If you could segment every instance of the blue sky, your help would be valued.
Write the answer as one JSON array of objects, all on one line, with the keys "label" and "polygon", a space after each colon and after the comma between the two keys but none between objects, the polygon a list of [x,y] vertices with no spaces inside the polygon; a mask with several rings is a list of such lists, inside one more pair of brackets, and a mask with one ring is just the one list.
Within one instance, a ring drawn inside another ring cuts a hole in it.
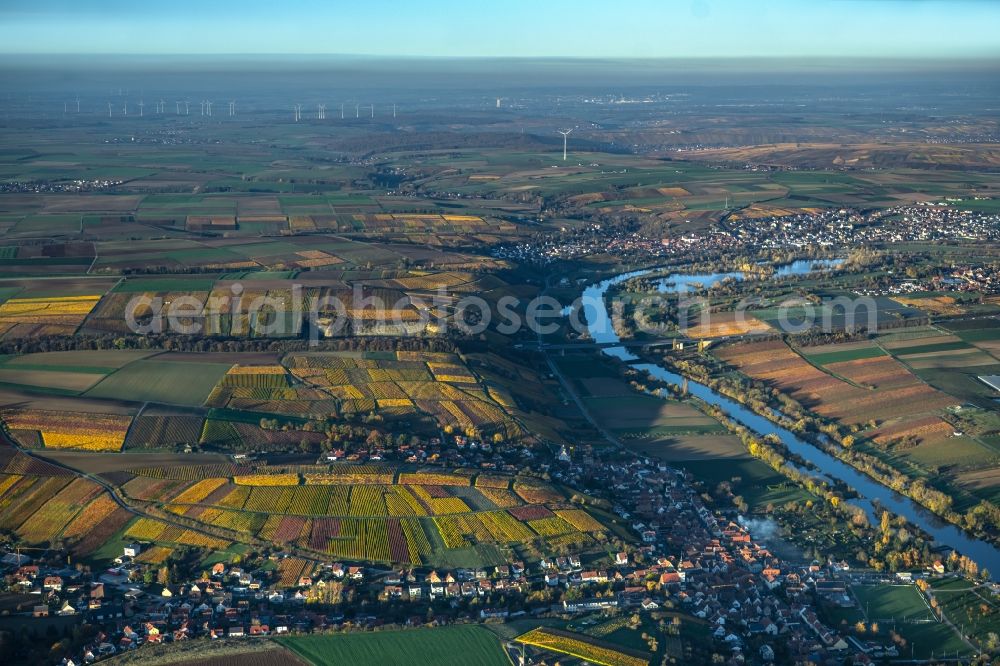
[{"label": "blue sky", "polygon": [[745,56],[1000,57],[1000,0],[979,0],[408,0],[239,0],[0,0],[0,53],[99,53],[208,54],[224,53],[347,54],[446,56],[733,57]]}]

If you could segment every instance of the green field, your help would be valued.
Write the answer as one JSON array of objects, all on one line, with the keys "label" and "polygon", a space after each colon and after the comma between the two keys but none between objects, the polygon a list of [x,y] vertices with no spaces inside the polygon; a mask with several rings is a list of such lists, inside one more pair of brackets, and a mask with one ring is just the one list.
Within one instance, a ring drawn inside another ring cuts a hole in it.
[{"label": "green field", "polygon": [[891,630],[900,635],[907,642],[899,646],[901,659],[911,657],[926,659],[958,654],[966,655],[971,652],[958,633],[945,623],[938,621],[915,586],[911,585],[854,585],[851,589],[860,603],[860,612],[847,613],[843,619],[851,620],[860,619],[856,616],[863,613],[869,624],[878,623],[879,635],[871,637],[887,644]]},{"label": "green field", "polygon": [[[951,627],[944,623],[922,623],[918,624],[899,624],[893,629],[907,641],[907,645],[900,651],[900,657],[913,657],[919,659],[929,659],[945,657],[963,656],[968,656],[972,651]],[[891,627],[886,627],[883,631],[888,632]]]},{"label": "green field", "polygon": [[5,368],[28,370],[44,370],[64,372],[98,373],[103,374],[109,373],[132,362],[151,355],[156,352],[137,350],[85,350],[87,351],[43,352],[12,357],[3,360]]},{"label": "green field", "polygon": [[932,368],[915,370],[914,373],[929,384],[963,401],[973,402],[981,407],[988,408],[995,406],[996,391],[978,379],[978,375],[991,375],[1000,373],[1000,364],[976,366],[964,368],[950,368],[944,369]]},{"label": "green field", "polygon": [[870,621],[884,621],[892,619],[896,621],[933,619],[933,614],[915,586],[909,585],[858,585],[851,588]]},{"label": "green field", "polygon": [[899,356],[909,356],[917,354],[973,349],[967,343],[961,342],[946,342],[934,344],[921,345],[901,348],[892,350],[894,355]]},{"label": "green field", "polygon": [[486,666],[510,666],[510,662],[496,636],[485,628],[474,626],[451,626],[403,631],[387,631],[333,635],[280,638],[276,641],[316,666],[330,666],[348,664],[355,666],[382,666],[386,664],[408,664],[414,666],[464,666],[471,664]]},{"label": "green field", "polygon": [[145,278],[139,277],[126,280],[119,284],[114,291],[124,293],[147,292],[158,292],[181,291],[187,292],[198,291],[211,291],[215,283],[215,277],[151,278]]},{"label": "green field", "polygon": [[809,361],[817,365],[824,365],[836,363],[877,357],[886,355],[883,351],[877,347],[872,346],[846,350],[814,354],[810,354],[808,348],[801,350],[802,355],[806,357]]},{"label": "green field", "polygon": [[705,460],[693,460],[680,462],[676,465],[686,469],[711,488],[722,482],[731,482],[734,494],[743,496],[752,510],[762,510],[769,504],[779,505],[795,501],[816,500],[815,496],[792,484],[785,478],[760,461],[748,457],[744,459],[726,459],[722,465],[719,461]]},{"label": "green field", "polygon": [[110,375],[87,392],[87,397],[149,402],[189,406],[201,406],[214,387],[231,366],[227,363],[201,362],[182,362],[151,359],[137,361]]}]

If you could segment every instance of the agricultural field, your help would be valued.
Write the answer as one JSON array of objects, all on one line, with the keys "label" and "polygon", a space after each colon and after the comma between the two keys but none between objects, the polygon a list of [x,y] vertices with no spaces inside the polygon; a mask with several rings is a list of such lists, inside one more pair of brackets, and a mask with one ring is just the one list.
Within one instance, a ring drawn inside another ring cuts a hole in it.
[{"label": "agricultural field", "polygon": [[[64,495],[57,494],[70,482],[70,477],[53,477],[41,485],[10,476],[5,485],[32,489],[23,503],[14,503],[21,493],[6,493],[12,514],[30,515],[41,507],[86,504],[80,512],[60,510],[51,515],[57,521],[38,521],[27,535],[35,539],[52,538],[62,530],[76,553],[107,552],[108,545],[127,540],[144,541],[157,549],[151,557],[167,556],[166,550],[188,545],[220,552],[230,547],[233,540],[263,539],[353,561],[376,561],[421,564],[466,562],[469,567],[497,563],[497,547],[512,547],[533,559],[558,547],[582,551],[596,548],[606,538],[604,526],[584,511],[567,504],[560,492],[537,482],[505,481],[526,504],[507,510],[483,508],[489,501],[477,492],[473,477],[435,472],[389,472],[357,466],[309,469],[301,473],[245,473],[226,478],[206,476],[212,473],[250,471],[221,466],[170,470],[170,479],[163,468],[142,468],[128,482],[118,475],[122,494],[203,524],[201,531],[154,518],[135,518],[118,507],[89,482],[73,482],[80,490]],[[498,476],[484,479],[494,491],[500,485]],[[432,483],[461,483],[466,486],[439,486]],[[394,476],[412,485],[392,484]],[[330,483],[351,479],[353,486]]]},{"label": "agricultural field", "polygon": [[293,378],[317,392],[325,399],[335,401],[341,414],[383,412],[391,416],[425,415],[434,419],[440,427],[453,429],[458,432],[479,432],[489,436],[496,434],[505,439],[519,437],[523,431],[520,425],[488,391],[460,357],[452,354],[424,352],[370,352],[359,355],[331,353],[292,354],[285,357],[284,363]]},{"label": "agricultural field", "polygon": [[750,377],[763,382],[787,394],[818,414],[849,424],[908,422],[958,404],[954,398],[927,385],[914,375],[902,364],[883,354],[875,355],[853,348],[841,352],[825,350],[820,354],[804,357],[779,340],[728,345],[714,351],[714,355]]},{"label": "agricultural field", "polygon": [[67,546],[75,555],[86,556],[98,551],[133,515],[118,506],[96,483],[83,479],[76,479],[63,469],[41,462],[18,453],[9,447],[2,447],[0,454],[0,528],[14,532],[27,544],[46,546],[59,541]]},{"label": "agricultural field", "polygon": [[622,443],[638,453],[671,462],[740,458],[747,456],[746,450],[737,437],[730,435],[718,421],[700,411],[688,402],[642,393],[609,371],[571,357],[565,357],[557,363],[582,396],[587,409],[596,420],[615,434]]},{"label": "agricultural field", "polygon": [[789,395],[809,410],[853,428],[861,445],[906,471],[923,470],[947,483],[989,497],[996,477],[992,472],[1000,462],[1000,452],[991,435],[1000,425],[992,416],[993,409],[978,409],[962,402],[968,396],[956,388],[954,377],[964,368],[928,369],[927,359],[947,359],[969,345],[957,337],[928,329],[907,334],[890,334],[868,341],[792,349],[780,341],[757,342],[723,346],[712,353],[741,372]]},{"label": "agricultural field", "polygon": [[202,641],[190,641],[144,645],[142,650],[126,652],[116,656],[116,663],[120,666],[145,665],[162,666],[178,665],[191,666],[306,666],[307,662],[276,643],[268,641],[246,641],[237,639],[219,639],[208,644]]},{"label": "agricultural field", "polygon": [[[463,269],[476,267],[473,257],[448,248],[468,239],[514,237],[521,231],[518,225],[503,219],[503,211],[481,211],[475,215],[408,213],[406,200],[380,199],[336,200],[336,206],[324,199],[309,206],[309,196],[285,196],[285,211],[239,214],[236,208],[251,208],[263,202],[263,197],[243,196],[232,197],[147,194],[143,197],[127,196],[101,197],[128,210],[117,216],[82,215],[60,220],[53,216],[18,219],[12,227],[0,231],[9,241],[0,257],[0,272],[8,275],[73,274],[94,270],[107,274],[133,273],[138,269],[172,273],[192,273],[256,271],[304,271],[351,270],[361,267],[393,267],[403,259],[419,262],[430,258],[436,266]],[[42,229],[45,221],[55,222],[64,235],[41,245],[13,232]],[[125,289],[134,293],[166,289],[144,289],[138,285],[170,285],[172,277],[147,279],[128,278],[137,285]],[[374,242],[387,235],[396,235],[402,242],[394,244]],[[86,206],[86,198],[61,202],[65,206]],[[409,239],[424,241],[425,248],[409,247]],[[171,237],[155,233],[154,228],[168,229]],[[379,212],[382,207],[395,209],[388,213]]]},{"label": "agricultural field", "polygon": [[675,463],[679,467],[688,471],[697,479],[705,483],[710,489],[724,482],[730,485],[732,492],[745,500],[751,512],[766,515],[769,507],[778,506],[792,502],[816,500],[810,493],[791,483],[787,479],[762,462],[749,457],[739,459],[728,459],[724,465],[720,465],[711,459],[702,459],[682,461]]},{"label": "agricultural field", "polygon": [[774,330],[769,324],[751,315],[743,313],[741,317],[736,312],[714,312],[710,313],[702,313],[688,326],[686,333],[689,337],[697,339],[760,334],[770,333]]},{"label": "agricultural field", "polygon": [[911,340],[890,341],[883,345],[889,353],[910,367],[919,376],[930,384],[976,406],[986,409],[993,409],[997,391],[984,383],[979,377],[1000,373],[1000,329],[988,326],[991,320],[972,320],[965,323],[976,327],[961,326],[957,323],[945,324],[931,330],[935,334]]},{"label": "agricultural field", "polygon": [[169,405],[198,406],[204,403],[213,387],[231,366],[226,363],[214,362],[210,355],[198,360],[189,357],[184,360],[171,358],[171,354],[164,354],[150,359],[141,359],[127,365],[111,374],[85,393],[87,397],[101,399],[124,400],[139,402],[151,402]]},{"label": "agricultural field", "polygon": [[[516,401],[495,382],[482,379],[456,354],[425,352],[304,352],[285,355],[271,354],[148,352],[112,350],[95,352],[88,366],[86,352],[59,352],[0,357],[0,385],[8,388],[0,402],[0,415],[10,435],[25,446],[77,448],[95,450],[178,448],[199,445],[218,450],[292,448],[305,441],[317,446],[325,439],[321,428],[301,429],[308,420],[318,423],[373,414],[389,422],[409,422],[424,433],[440,429],[506,441],[523,437],[526,433]],[[261,418],[278,419],[294,428],[262,428]],[[41,418],[53,418],[42,428]],[[139,415],[134,424],[126,418]]]},{"label": "agricultural field", "polygon": [[488,666],[509,666],[510,661],[496,636],[485,628],[474,626],[453,626],[433,628],[321,636],[302,636],[279,638],[277,642],[315,666],[330,666],[347,663],[363,666],[379,666],[390,663],[408,663],[416,666],[447,665],[462,666],[472,663]]},{"label": "agricultural field", "polygon": [[535,648],[561,655],[566,655],[604,666],[648,666],[651,656],[647,653],[632,650],[585,635],[544,627],[539,627],[517,637],[516,641]]},{"label": "agricultural field", "polygon": [[81,325],[86,317],[94,308],[100,299],[101,294],[95,294],[12,298],[0,304],[0,335],[11,338],[17,338],[47,335],[72,335]]},{"label": "agricultural field", "polygon": [[[213,336],[293,338],[302,334],[305,316],[315,304],[321,317],[347,317],[351,326],[334,334],[394,335],[429,331],[418,310],[440,292],[449,294],[444,303],[432,306],[427,314],[440,317],[456,295],[476,292],[492,303],[515,288],[496,275],[480,273],[483,269],[509,267],[502,261],[406,243],[370,243],[346,238],[310,236],[279,241],[256,238],[197,241],[178,239],[98,242],[100,256],[94,267],[102,273],[145,271],[159,265],[168,275],[127,275],[116,277],[70,276],[55,278],[48,285],[26,278],[0,278],[0,336],[12,339],[75,334],[129,334],[137,325],[184,334],[194,333]],[[378,299],[385,314],[384,321],[377,321],[372,298]],[[179,273],[185,266],[197,272]],[[176,312],[174,321],[165,315]]]},{"label": "agricultural field", "polygon": [[0,412],[0,419],[14,438],[23,443],[35,442],[46,448],[66,448],[96,451],[120,451],[132,419],[125,415],[24,409],[7,409]]},{"label": "agricultural field", "polygon": [[134,419],[125,441],[123,451],[142,449],[157,450],[163,449],[174,450],[185,447],[198,441],[203,427],[203,417],[180,411],[157,407],[148,407]]},{"label": "agricultural field", "polygon": [[127,364],[149,356],[153,352],[121,350],[92,350],[94,351],[48,352],[11,356],[0,359],[0,383],[12,388],[35,393],[45,393],[53,395],[81,395]]},{"label": "agricultural field", "polygon": [[[250,537],[355,561],[373,561],[431,565],[470,557],[493,563],[498,548],[515,548],[531,560],[558,549],[594,550],[607,540],[608,529],[588,512],[569,503],[561,492],[543,483],[493,475],[480,480],[478,476],[432,471],[405,471],[369,466],[339,464],[300,467],[298,472],[257,471],[251,474],[223,466],[189,469],[135,468],[121,487],[125,495],[161,506],[170,513]],[[131,526],[125,536],[164,545],[176,544],[178,536],[162,521],[142,519]],[[211,476],[229,470],[233,476]]]}]

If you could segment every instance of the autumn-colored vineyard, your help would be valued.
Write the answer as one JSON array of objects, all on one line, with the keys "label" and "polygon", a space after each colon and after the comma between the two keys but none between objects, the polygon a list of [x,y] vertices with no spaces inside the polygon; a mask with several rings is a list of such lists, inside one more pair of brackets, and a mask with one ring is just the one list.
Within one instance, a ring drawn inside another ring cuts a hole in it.
[{"label": "autumn-colored vineyard", "polygon": [[583,635],[572,635],[566,632],[540,627],[520,636],[516,640],[521,643],[572,656],[601,666],[648,666],[649,659],[625,652],[623,648],[617,648]]},{"label": "autumn-colored vineyard", "polygon": [[[440,550],[517,545],[535,553],[573,546],[590,546],[606,539],[604,526],[587,512],[566,502],[561,493],[539,481],[517,481],[494,474],[483,487],[472,485],[476,474],[465,471],[406,471],[370,466],[260,466],[251,473],[204,478],[182,471],[171,478],[144,468],[113,474],[121,494],[129,502],[141,502],[153,515],[135,516],[90,480],[77,479],[44,462],[36,466],[57,476],[22,473],[0,474],[0,529],[14,530],[28,543],[50,543],[60,538],[77,554],[93,552],[113,537],[144,543],[142,560],[153,565],[166,560],[180,546],[225,550],[235,541],[265,540],[284,548],[300,548],[321,555],[353,560],[417,565],[435,561]],[[28,472],[32,459],[14,451],[2,460],[5,468]],[[327,483],[360,478],[380,483]],[[524,503],[530,497],[547,503]],[[516,487],[523,498],[505,487]],[[308,479],[325,483],[301,483]],[[233,469],[218,465],[218,471]]]},{"label": "autumn-colored vineyard", "polygon": [[4,410],[0,415],[7,428],[12,430],[33,431],[40,433],[42,444],[49,448],[70,448],[99,451],[117,451],[121,449],[132,417],[111,414],[83,413],[42,410],[15,410]]}]

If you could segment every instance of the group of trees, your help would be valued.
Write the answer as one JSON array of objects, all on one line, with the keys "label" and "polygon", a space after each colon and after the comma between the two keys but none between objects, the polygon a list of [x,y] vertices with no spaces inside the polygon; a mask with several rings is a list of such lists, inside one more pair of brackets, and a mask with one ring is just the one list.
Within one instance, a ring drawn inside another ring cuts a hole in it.
[{"label": "group of trees", "polygon": [[104,350],[120,349],[195,352],[263,352],[284,353],[310,351],[423,351],[457,353],[457,348],[453,342],[443,338],[389,337],[357,337],[322,339],[314,342],[304,339],[254,339],[190,336],[177,336],[165,334],[131,335],[103,334],[105,335],[43,336],[0,341],[0,354],[22,354],[57,351]]}]

